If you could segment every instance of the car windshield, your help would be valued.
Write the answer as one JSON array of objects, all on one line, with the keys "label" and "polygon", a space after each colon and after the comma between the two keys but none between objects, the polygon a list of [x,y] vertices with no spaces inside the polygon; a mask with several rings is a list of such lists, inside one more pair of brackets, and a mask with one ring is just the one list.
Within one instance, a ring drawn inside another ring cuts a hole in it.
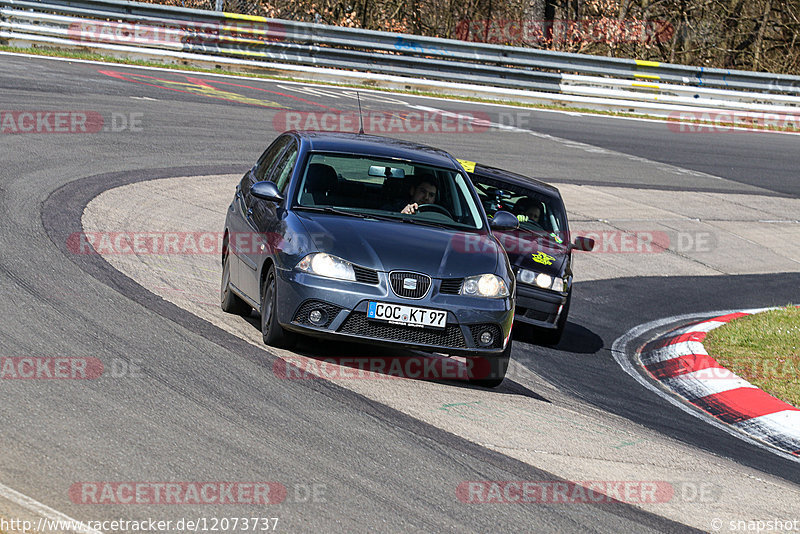
[{"label": "car windshield", "polygon": [[566,237],[566,220],[563,203],[559,197],[542,194],[533,190],[498,180],[473,174],[471,177],[487,215],[492,218],[497,211],[502,210],[508,211],[517,216],[520,230],[526,231],[539,235],[548,235],[560,244]]},{"label": "car windshield", "polygon": [[[390,218],[410,222],[473,230],[479,230],[484,226],[478,205],[471,192],[466,177],[457,171],[403,160],[385,159],[364,155],[350,155],[327,153],[311,153],[296,194],[294,206],[307,209],[336,208],[331,213],[338,211],[381,218]],[[400,213],[410,204],[417,204],[416,213]]]}]

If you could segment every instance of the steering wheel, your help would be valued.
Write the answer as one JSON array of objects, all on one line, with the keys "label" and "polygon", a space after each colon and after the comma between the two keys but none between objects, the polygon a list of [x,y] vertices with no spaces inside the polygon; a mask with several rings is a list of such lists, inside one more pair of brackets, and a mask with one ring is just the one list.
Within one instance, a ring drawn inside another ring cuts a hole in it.
[{"label": "steering wheel", "polygon": [[441,205],[431,203],[429,204],[422,204],[418,205],[417,212],[424,212],[429,211],[434,212],[438,212],[445,215],[451,219],[455,220],[449,210]]}]

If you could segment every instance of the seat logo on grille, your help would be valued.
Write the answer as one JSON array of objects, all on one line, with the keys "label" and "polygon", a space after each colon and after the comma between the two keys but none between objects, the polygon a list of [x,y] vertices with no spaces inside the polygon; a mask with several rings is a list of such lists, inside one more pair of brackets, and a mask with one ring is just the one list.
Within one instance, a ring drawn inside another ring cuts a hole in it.
[{"label": "seat logo on grille", "polygon": [[417,288],[417,280],[414,278],[404,278],[403,283],[403,289],[408,290],[416,290]]}]

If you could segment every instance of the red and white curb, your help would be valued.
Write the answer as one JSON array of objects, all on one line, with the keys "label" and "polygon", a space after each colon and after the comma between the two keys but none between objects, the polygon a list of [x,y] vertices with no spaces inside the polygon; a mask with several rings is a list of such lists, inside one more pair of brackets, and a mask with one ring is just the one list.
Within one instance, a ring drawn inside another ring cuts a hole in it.
[{"label": "red and white curb", "polygon": [[[786,459],[800,463],[800,409],[775,399],[723,367],[706,353],[702,343],[708,332],[735,318],[772,309],[733,310],[669,317],[636,326],[614,341],[611,354],[623,370],[641,385],[677,408],[729,434]],[[646,339],[650,332],[664,329],[673,324],[690,324],[641,346],[642,338]]]},{"label": "red and white curb", "polygon": [[724,315],[679,329],[642,347],[639,355],[641,363],[648,373],[666,387],[719,420],[775,447],[796,456],[800,456],[800,409],[773,397],[725,368],[706,352],[702,343],[708,332],[732,320],[749,315],[749,312],[737,312]]}]

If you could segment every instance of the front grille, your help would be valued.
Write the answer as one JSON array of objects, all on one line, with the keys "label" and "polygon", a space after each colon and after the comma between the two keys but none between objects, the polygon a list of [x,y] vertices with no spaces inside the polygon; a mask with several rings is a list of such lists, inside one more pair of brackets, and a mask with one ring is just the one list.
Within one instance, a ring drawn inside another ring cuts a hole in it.
[{"label": "front grille", "polygon": [[[327,327],[343,308],[338,306],[317,300],[307,300],[299,307],[294,317],[294,321],[302,324],[306,324],[318,327]],[[309,313],[315,309],[319,309],[324,311],[326,315],[326,319],[324,323],[320,325],[313,324],[309,319]]]},{"label": "front grille", "polygon": [[[475,346],[483,348],[501,348],[503,340],[501,336],[501,330],[499,326],[495,324],[478,324],[469,326]],[[479,340],[481,333],[487,330],[491,332],[494,339],[493,343],[489,347],[485,347],[480,344]]]},{"label": "front grille", "polygon": [[450,279],[442,279],[439,292],[443,294],[459,294],[463,283],[463,278],[452,278]]},{"label": "front grille", "polygon": [[[400,297],[415,299],[422,299],[427,293],[431,284],[431,278],[423,274],[410,272],[396,271],[389,274],[391,288],[395,294]],[[404,286],[406,279],[414,280],[415,288],[405,288]]]},{"label": "front grille", "polygon": [[348,317],[340,328],[339,332],[358,336],[395,341],[400,341],[412,344],[429,345],[433,346],[457,348],[467,348],[460,326],[456,324],[449,324],[442,330],[404,326],[368,320],[365,313],[353,312]]},{"label": "front grille", "polygon": [[378,284],[378,275],[377,271],[363,267],[353,265],[356,281],[371,284]]}]

